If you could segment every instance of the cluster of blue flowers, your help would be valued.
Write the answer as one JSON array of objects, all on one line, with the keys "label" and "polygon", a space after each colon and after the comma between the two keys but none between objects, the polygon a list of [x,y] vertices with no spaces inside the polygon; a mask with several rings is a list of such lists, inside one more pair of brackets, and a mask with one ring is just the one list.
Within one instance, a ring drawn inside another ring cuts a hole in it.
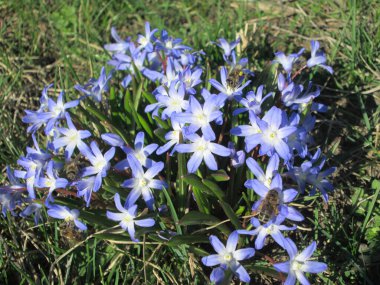
[{"label": "cluster of blue flowers", "polygon": [[[236,189],[236,191],[254,191],[259,199],[252,204],[252,217],[249,227],[232,232],[228,238],[226,246],[214,235],[210,235],[210,241],[217,254],[203,257],[202,261],[205,266],[217,266],[211,273],[211,281],[217,283],[222,281],[227,270],[232,271],[242,282],[250,282],[249,274],[238,261],[250,258],[267,243],[266,238],[270,235],[276,243],[287,251],[290,257],[288,261],[274,264],[274,269],[288,274],[285,284],[294,284],[297,278],[302,284],[309,284],[303,272],[317,273],[326,270],[327,266],[323,263],[308,260],[316,249],[316,241],[299,254],[292,239],[283,235],[282,231],[296,231],[297,225],[285,226],[286,222],[298,222],[304,220],[304,216],[290,203],[307,191],[314,196],[319,189],[324,200],[328,201],[328,194],[334,188],[326,178],[334,172],[335,168],[323,169],[326,159],[319,148],[315,150],[311,133],[316,121],[314,113],[327,111],[327,106],[312,101],[321,93],[310,81],[306,89],[297,79],[302,71],[320,66],[332,74],[332,68],[326,65],[326,55],[320,50],[318,41],[311,41],[311,57],[302,65],[303,48],[296,54],[286,55],[282,52],[276,53],[273,64],[278,64],[278,90],[265,91],[266,85],[255,86],[254,74],[249,70],[247,58],[240,58],[235,49],[240,40],[229,42],[221,38],[215,44],[221,48],[225,64],[220,69],[218,78],[205,79],[202,64],[204,52],[194,52],[179,39],[172,38],[164,29],[157,38],[158,31],[146,23],[144,35],[138,35],[136,43],[129,37],[123,40],[113,27],[111,33],[115,42],[104,46],[112,57],[108,64],[113,68],[109,73],[104,66],[98,79],[90,79],[87,84],[73,86],[81,94],[79,98],[65,103],[65,92],[60,92],[57,101],[47,95],[53,86],[49,85],[42,92],[40,108],[35,111],[27,110],[23,121],[29,125],[28,130],[34,140],[34,147],[26,149],[26,154],[17,161],[20,169],[13,171],[8,167],[9,186],[0,186],[0,203],[4,216],[8,211],[17,216],[16,208],[21,209],[21,217],[34,216],[35,224],[42,221],[41,210],[46,207],[48,216],[74,223],[81,231],[88,228],[80,219],[80,211],[63,206],[55,201],[58,196],[72,196],[83,197],[85,207],[91,207],[95,192],[101,191],[104,180],[110,172],[121,173],[129,177],[119,185],[129,191],[123,206],[119,193],[115,195],[111,210],[116,208],[118,212],[106,211],[107,218],[118,223],[130,236],[133,241],[138,241],[134,226],[149,227],[155,226],[155,219],[143,217],[137,212],[142,198],[150,212],[158,212],[155,202],[156,192],[168,187],[172,181],[166,181],[169,174],[164,173],[166,155],[172,156],[188,154],[187,172],[203,176],[204,172],[217,171],[222,164],[228,173],[247,166],[249,174],[244,185],[246,189]],[[162,121],[167,124],[164,145],[153,143],[146,145],[147,140],[143,131],[136,133],[133,148],[119,134],[90,132],[82,123],[75,108],[89,100],[102,104],[108,104],[102,97],[110,92],[110,82],[119,82],[120,90],[129,90],[137,76],[143,76],[153,88],[154,101],[143,106],[146,113],[156,120],[157,127],[162,128]],[[82,159],[85,164],[73,179],[65,173],[66,166],[77,159]],[[256,236],[253,248],[236,249],[240,235]],[[268,217],[268,209],[264,210],[272,196],[274,203]],[[259,212],[265,212],[266,218],[260,219]],[[44,144],[44,148],[37,140],[38,136]],[[152,160],[153,155],[163,161]]]}]

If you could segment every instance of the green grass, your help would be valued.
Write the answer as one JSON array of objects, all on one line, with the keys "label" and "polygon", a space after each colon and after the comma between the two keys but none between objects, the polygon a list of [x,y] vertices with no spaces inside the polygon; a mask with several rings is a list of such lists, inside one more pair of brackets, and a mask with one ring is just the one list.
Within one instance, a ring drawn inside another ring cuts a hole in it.
[{"label": "green grass", "polygon": [[[329,112],[318,117],[317,142],[330,158],[330,164],[339,167],[333,179],[336,190],[327,209],[318,201],[310,201],[306,211],[313,211],[313,218],[302,225],[314,231],[301,231],[297,237],[307,245],[309,237],[318,240],[319,258],[329,264],[329,271],[317,280],[324,284],[376,284],[380,276],[380,237],[379,180],[380,52],[380,5],[375,1],[297,1],[285,4],[281,1],[199,1],[130,1],[122,4],[118,1],[74,1],[67,4],[61,1],[0,1],[0,103],[3,109],[0,113],[0,167],[14,163],[30,140],[20,119],[25,108],[34,109],[44,85],[54,81],[61,87],[68,88],[77,83],[82,83],[98,71],[108,57],[101,47],[110,40],[110,27],[115,26],[123,37],[143,30],[144,21],[149,20],[154,28],[165,28],[174,36],[183,38],[185,43],[196,48],[202,47],[213,59],[218,57],[210,43],[219,37],[234,38],[239,31],[250,60],[254,63],[258,74],[273,58],[273,52],[280,50],[293,52],[308,44],[310,39],[318,39],[326,51],[335,71],[334,77],[319,73],[313,79],[323,89],[321,99],[330,106]],[[145,282],[167,284],[175,280],[180,284],[204,283],[198,259],[185,259],[181,251],[162,247],[157,251],[127,244],[116,245],[99,239],[76,236],[71,240],[63,237],[57,223],[51,222],[35,227],[29,222],[11,216],[0,220],[0,284],[12,284],[15,279],[21,284],[48,284],[49,276],[57,282],[72,284],[141,284]],[[68,253],[59,262],[53,263],[64,253]],[[79,242],[83,242],[77,248],[72,247]]]}]

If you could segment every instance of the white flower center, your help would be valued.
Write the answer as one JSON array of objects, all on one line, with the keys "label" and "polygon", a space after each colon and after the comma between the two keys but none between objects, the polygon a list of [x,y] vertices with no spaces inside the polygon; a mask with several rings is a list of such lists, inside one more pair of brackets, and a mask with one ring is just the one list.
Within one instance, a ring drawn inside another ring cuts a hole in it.
[{"label": "white flower center", "polygon": [[56,117],[60,116],[64,111],[64,107],[61,105],[55,105],[57,106],[53,107],[53,112],[55,116]]},{"label": "white flower center", "polygon": [[142,37],[140,41],[142,47],[143,45],[145,47],[148,43],[149,41],[146,39],[148,38]]},{"label": "white flower center", "polygon": [[124,219],[123,217],[123,221],[128,223],[133,221],[133,218],[130,214],[126,213]]},{"label": "white flower center", "polygon": [[64,220],[64,221],[69,222],[74,220],[74,217],[71,215],[67,215]]},{"label": "white flower center", "polygon": [[75,143],[73,142],[77,143],[80,139],[79,132],[76,130],[69,130],[67,137],[68,137],[70,142]]},{"label": "white flower center", "polygon": [[94,165],[95,168],[100,172],[107,164],[106,160],[103,158],[104,159],[99,159]]},{"label": "white flower center", "polygon": [[165,43],[165,47],[169,49],[173,48],[173,44],[172,41],[168,41]]},{"label": "white flower center", "polygon": [[209,142],[206,141],[202,139],[198,141],[197,141],[195,149],[196,149],[196,151],[204,152],[205,151],[208,149]]},{"label": "white flower center", "polygon": [[181,108],[183,101],[180,97],[172,97],[170,101],[169,106],[173,107],[177,109],[177,108]]},{"label": "white flower center", "polygon": [[302,263],[295,260],[291,263],[291,268],[293,271],[297,271],[301,270],[302,265],[303,265]]},{"label": "white flower center", "polygon": [[198,113],[200,114],[195,114],[195,117],[198,122],[199,125],[202,126],[206,125],[208,124],[208,120],[207,116],[203,113]]},{"label": "white flower center", "polygon": [[232,86],[227,85],[226,90],[226,94],[230,96],[231,95],[235,92],[235,88],[231,87]]},{"label": "white flower center", "polygon": [[232,259],[233,258],[231,253],[228,253],[224,255],[223,258],[226,262],[230,262]]},{"label": "white flower center", "polygon": [[148,179],[144,178],[140,178],[142,179],[139,179],[138,185],[141,187],[143,187],[147,186],[149,182]]}]

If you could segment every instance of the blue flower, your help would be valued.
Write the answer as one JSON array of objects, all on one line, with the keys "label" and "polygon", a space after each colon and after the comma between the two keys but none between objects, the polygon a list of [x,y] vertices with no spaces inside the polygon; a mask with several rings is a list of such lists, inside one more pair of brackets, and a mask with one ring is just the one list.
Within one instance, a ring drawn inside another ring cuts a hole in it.
[{"label": "blue flower", "polygon": [[100,190],[95,188],[96,176],[89,176],[91,177],[83,178],[75,183],[76,187],[77,187],[78,193],[77,192],[78,197],[84,197],[84,199],[86,202],[86,207],[89,207],[91,200],[92,192],[98,192],[96,191]]},{"label": "blue flower", "polygon": [[82,230],[87,230],[87,226],[82,222],[78,220],[79,214],[79,210],[75,209],[70,210],[68,207],[59,205],[50,205],[50,206],[47,212],[49,216],[53,217],[53,218],[65,220],[67,222],[74,222],[74,223],[78,229]]},{"label": "blue flower", "polygon": [[124,141],[119,135],[111,133],[105,133],[101,135],[101,137],[108,145],[116,147],[121,147],[125,145],[125,143]]},{"label": "blue flower", "polygon": [[77,130],[70,117],[68,113],[66,113],[66,121],[69,128],[58,128],[58,131],[64,136],[57,138],[53,141],[53,145],[56,150],[62,147],[66,146],[65,151],[65,156],[66,160],[70,160],[75,148],[78,147],[79,150],[84,149],[86,146],[82,140],[91,136],[91,133],[87,130]]},{"label": "blue flower", "polygon": [[[282,158],[287,161],[291,158],[292,154],[288,146],[285,141],[286,137],[295,132],[297,128],[293,126],[284,126],[286,116],[285,112],[274,106],[265,114],[262,120],[258,119],[257,124],[261,130],[257,133],[251,135],[245,138],[246,144],[246,151],[248,152],[252,150],[256,145],[260,144],[260,155],[267,155],[271,156],[275,151]],[[243,130],[240,131],[243,133]]]},{"label": "blue flower", "polygon": [[228,61],[229,58],[234,52],[235,47],[240,43],[240,38],[239,38],[236,40],[229,43],[223,38],[218,39],[219,43],[216,43],[216,45],[223,49],[223,59],[224,57],[225,61]]},{"label": "blue flower", "polygon": [[287,278],[284,284],[289,285],[295,284],[297,279],[301,284],[305,285],[310,284],[306,278],[303,272],[312,273],[319,273],[324,271],[327,269],[327,265],[325,263],[314,261],[308,261],[316,249],[316,242],[314,241],[305,249],[300,253],[298,253],[297,247],[291,239],[287,238],[285,243],[285,247],[290,257],[288,261],[280,263],[277,263],[273,265],[276,270],[288,274]]},{"label": "blue flower", "polygon": [[58,97],[57,102],[55,102],[51,99],[49,97],[48,104],[48,108],[49,112],[46,114],[49,114],[49,119],[45,128],[45,133],[48,134],[55,126],[56,122],[60,119],[61,119],[65,118],[66,110],[67,109],[75,107],[79,104],[79,100],[75,100],[65,103],[64,104],[63,98],[64,92],[62,91]]},{"label": "blue flower", "polygon": [[141,195],[142,195],[149,209],[153,209],[154,198],[153,196],[152,189],[162,190],[163,187],[167,187],[167,185],[164,181],[153,179],[164,168],[164,164],[162,162],[158,162],[149,167],[145,173],[139,160],[132,154],[128,154],[127,159],[132,172],[132,178],[125,180],[121,185],[122,187],[127,188],[132,188],[132,190],[129,194],[127,198],[127,205],[133,205]]},{"label": "blue flower", "polygon": [[181,113],[182,111],[187,109],[189,105],[188,101],[184,99],[185,93],[185,85],[186,84],[182,83],[177,84],[177,82],[173,81],[170,85],[169,90],[167,95],[160,94],[156,95],[156,98],[158,102],[162,103],[162,107],[167,107],[163,110],[162,115],[161,114],[162,119],[167,119],[171,117],[173,113]]},{"label": "blue flower", "polygon": [[9,211],[13,215],[15,215],[14,211],[17,205],[20,205],[23,201],[24,203],[24,197],[23,199],[22,195],[25,190],[25,185],[20,182],[15,175],[9,166],[7,166],[7,176],[10,183],[10,185],[8,186],[0,186],[0,203],[3,215],[6,216],[6,212]]},{"label": "blue flower", "polygon": [[255,242],[255,248],[258,250],[262,249],[264,246],[266,238],[269,235],[274,239],[277,244],[284,248],[285,238],[281,232],[282,231],[291,231],[297,228],[295,225],[291,228],[281,224],[286,218],[280,215],[271,219],[270,221],[263,225],[261,225],[258,219],[253,217],[251,220],[251,224],[256,228],[250,231],[246,230],[238,230],[237,232],[240,234],[252,235],[257,235]]},{"label": "blue flower", "polygon": [[[274,154],[269,160],[266,168],[266,172],[264,174],[264,172],[257,162],[252,158],[248,158],[246,162],[248,167],[255,176],[256,178],[254,183],[261,183],[263,186],[270,187],[273,177],[278,173],[279,163],[280,162],[279,158],[277,154]],[[250,182],[251,184],[251,180],[246,180],[248,181],[246,183]]]},{"label": "blue flower", "polygon": [[34,219],[35,225],[38,225],[39,221],[42,220],[42,214],[41,212],[43,207],[42,206],[40,203],[31,202],[20,214],[20,216],[25,218],[26,217],[31,215],[34,214]]},{"label": "blue flower", "polygon": [[200,78],[203,72],[201,68],[197,68],[193,70],[189,69],[191,68],[187,68],[182,72],[180,72],[178,76],[180,81],[184,83],[186,88],[186,93],[188,94],[195,95],[196,93],[196,89],[195,91],[194,87],[201,83],[203,82]]},{"label": "blue flower", "polygon": [[38,111],[40,111],[42,112],[46,110],[48,106],[48,91],[53,85],[53,83],[50,84],[46,86],[45,86],[42,92],[40,99],[40,107]]},{"label": "blue flower", "polygon": [[35,149],[27,147],[27,153],[26,157],[20,157],[17,163],[25,169],[25,171],[17,170],[14,173],[17,178],[25,179],[29,197],[32,199],[36,198],[34,189],[35,183],[39,178],[47,162],[51,158],[50,154],[41,151],[36,140],[34,135],[32,135],[33,141],[34,141]]},{"label": "blue flower", "polygon": [[307,62],[307,66],[310,68],[314,66],[319,66],[325,69],[330,73],[333,74],[333,70],[332,67],[328,66],[325,64],[327,60],[325,55],[322,51],[318,51],[319,49],[319,42],[317,41],[312,40],[310,44],[311,44],[311,57]]},{"label": "blue flower", "polygon": [[298,127],[295,132],[288,136],[287,143],[290,149],[295,149],[300,157],[303,158],[307,155],[308,151],[308,144],[313,143],[313,139],[309,132],[314,128],[316,118],[310,115],[304,118],[302,125],[299,125],[301,119],[299,113],[293,113],[289,119],[289,125]]},{"label": "blue flower", "polygon": [[328,200],[328,194],[326,193],[333,191],[334,189],[333,185],[326,179],[324,179],[334,173],[336,169],[337,168],[333,167],[323,171],[322,172],[320,168],[316,167],[315,167],[311,169],[310,170],[309,174],[307,177],[307,183],[308,183],[313,186],[312,187],[310,194],[314,196],[317,189],[322,192],[322,197],[326,203]]},{"label": "blue flower", "polygon": [[28,126],[27,131],[29,133],[33,133],[35,132],[47,122],[50,118],[50,114],[46,112],[39,111],[25,110],[26,115],[21,120],[25,123],[30,124],[32,125]]},{"label": "blue flower", "polygon": [[[150,144],[144,147],[144,139],[145,135],[144,132],[139,132],[136,136],[135,140],[134,145],[135,148],[133,149],[127,146],[123,146],[122,149],[127,155],[129,154],[133,154],[144,167],[150,167],[156,162],[147,157],[150,155],[158,148],[158,144]],[[115,168],[120,171],[122,171],[126,170],[129,166],[128,160],[127,158],[123,160],[122,160],[115,165]]]},{"label": "blue flower", "polygon": [[[228,238],[226,246],[223,245],[219,239],[215,236],[211,235],[210,238],[210,242],[217,254],[210,255],[202,258],[202,263],[207,266],[221,265],[220,268],[224,270],[229,269],[236,275],[237,275],[242,282],[249,282],[250,278],[248,273],[245,269],[239,262],[239,261],[251,258],[255,254],[255,250],[252,248],[247,248],[236,250],[237,245],[238,241],[238,234],[235,230]],[[220,272],[214,272],[214,279],[220,280],[224,278],[219,275],[224,275],[224,271],[217,270]]]},{"label": "blue flower", "polygon": [[121,213],[115,213],[107,210],[107,218],[116,221],[120,221],[119,226],[120,224],[121,228],[128,232],[130,236],[133,241],[138,242],[139,240],[135,238],[135,224],[141,227],[152,227],[155,223],[154,219],[150,218],[142,219],[137,219],[137,205],[129,205],[127,202],[124,207],[122,206],[119,194],[117,192],[114,197],[115,204],[117,209]]},{"label": "blue flower", "polygon": [[302,110],[307,104],[315,98],[319,96],[320,92],[319,88],[312,92],[310,92],[312,85],[310,81],[308,88],[303,93],[303,85],[299,85],[292,82],[288,85],[288,86],[281,91],[281,99],[283,102],[285,106],[290,107],[295,110],[300,109]]},{"label": "blue flower", "polygon": [[242,90],[248,85],[249,85],[251,81],[247,80],[242,86],[240,82],[237,86],[229,84],[227,81],[228,73],[226,67],[222,67],[220,71],[221,81],[221,85],[219,82],[214,79],[210,79],[209,81],[211,85],[224,95],[229,99],[235,98],[234,97],[242,94]]},{"label": "blue flower", "polygon": [[97,79],[93,78],[89,80],[89,81],[86,85],[82,86],[78,84],[74,86],[74,88],[81,92],[85,94],[85,96],[92,97],[95,101],[100,102],[102,101],[102,93],[110,91],[109,90],[108,81],[112,78],[113,72],[114,71],[110,71],[107,77],[105,67],[102,67],[99,78]]},{"label": "blue flower", "polygon": [[303,48],[297,53],[291,54],[287,56],[282,52],[276,52],[275,55],[276,57],[274,61],[272,62],[277,62],[281,64],[286,72],[289,74],[291,73],[293,65],[298,59],[301,56],[305,49]]},{"label": "blue flower", "polygon": [[91,162],[92,166],[84,168],[82,175],[83,177],[97,174],[95,182],[94,189],[96,192],[101,186],[102,182],[102,178],[106,176],[109,169],[111,165],[109,161],[112,159],[115,153],[115,148],[113,147],[111,148],[103,155],[95,141],[90,144],[91,149],[86,146],[85,148],[81,150],[81,153]]},{"label": "blue flower", "polygon": [[153,29],[151,32],[150,28],[150,24],[151,23],[147,22],[145,24],[145,36],[141,35],[138,35],[137,41],[140,45],[140,47],[145,49],[145,50],[149,52],[153,52],[153,46],[151,42],[151,40],[155,41],[156,40],[154,36],[154,34],[159,30],[157,29]]},{"label": "blue flower", "polygon": [[116,43],[107,44],[103,47],[107,50],[114,53],[125,53],[129,46],[131,40],[129,36],[126,40],[122,40],[118,34],[114,26],[111,29],[111,34]]},{"label": "blue flower", "polygon": [[189,107],[185,113],[181,113],[173,115],[173,119],[180,123],[190,123],[189,132],[195,132],[201,128],[203,134],[206,139],[210,140],[214,140],[216,137],[210,123],[216,120],[217,118],[222,117],[223,113],[219,109],[215,97],[209,97],[205,102],[203,107],[199,102],[194,96],[190,96]]},{"label": "blue flower", "polygon": [[292,207],[285,204],[294,200],[298,193],[298,191],[294,189],[283,190],[282,181],[280,174],[275,174],[269,186],[269,188],[256,179],[252,180],[247,180],[244,185],[246,188],[254,190],[256,194],[260,196],[260,199],[254,203],[252,207],[252,211],[257,211],[270,191],[276,191],[278,196],[279,201],[278,206],[278,210],[279,214],[291,220],[296,221],[302,221],[304,218],[302,214]]},{"label": "blue flower", "polygon": [[161,33],[161,37],[157,42],[157,51],[159,51],[163,50],[167,56],[172,56],[178,58],[179,58],[183,51],[186,50],[191,50],[191,48],[187,46],[181,44],[182,40],[183,39],[176,38],[178,39],[173,39],[173,38],[169,36],[166,30],[162,30]]},{"label": "blue flower", "polygon": [[299,191],[302,193],[305,191],[307,183],[308,185],[309,183],[312,187],[310,194],[314,196],[317,189],[321,191],[323,200],[326,202],[328,201],[328,196],[327,192],[331,192],[334,188],[332,184],[325,178],[333,173],[337,168],[333,167],[326,170],[322,171],[322,169],[325,163],[326,159],[322,154],[321,150],[318,148],[314,155],[312,156],[310,161],[307,160],[302,163],[299,167],[295,166],[288,166],[288,171],[284,174],[297,183]]},{"label": "blue flower", "polygon": [[209,140],[196,134],[192,134],[185,137],[193,143],[187,144],[180,144],[175,147],[176,151],[180,153],[193,153],[193,154],[187,164],[188,172],[193,173],[198,169],[203,159],[209,169],[214,170],[218,170],[217,162],[212,154],[216,154],[220,156],[228,157],[231,153],[230,149],[216,143],[213,143]]},{"label": "blue flower", "polygon": [[[165,136],[165,138],[168,142],[164,145],[158,148],[156,152],[159,155],[169,150],[171,147],[176,145],[180,143],[180,138],[182,131],[183,125],[182,125],[175,121],[174,122],[173,120],[172,125],[173,130],[168,132]],[[171,156],[175,152],[175,148],[173,148],[170,154]]]},{"label": "blue flower", "polygon": [[237,168],[243,165],[245,161],[245,152],[243,151],[236,151],[235,146],[233,142],[228,142],[228,148],[229,148],[231,152],[230,156],[231,160],[231,165],[235,168]]},{"label": "blue flower", "polygon": [[50,161],[47,166],[47,172],[46,170],[47,177],[40,177],[36,184],[37,184],[38,187],[43,188],[49,188],[48,193],[47,200],[54,200],[51,195],[52,195],[53,191],[58,188],[65,188],[69,184],[68,183],[67,179],[57,177],[57,174],[54,168],[54,162]]},{"label": "blue flower", "polygon": [[244,98],[240,96],[236,96],[236,100],[242,105],[244,106],[243,108],[239,108],[233,111],[233,115],[237,115],[241,113],[246,112],[248,111],[250,115],[259,115],[261,112],[261,106],[263,102],[271,96],[273,95],[273,92],[266,94],[263,99],[262,96],[264,86],[260,85],[257,89],[256,94],[252,91],[250,91],[246,94],[246,98]]}]

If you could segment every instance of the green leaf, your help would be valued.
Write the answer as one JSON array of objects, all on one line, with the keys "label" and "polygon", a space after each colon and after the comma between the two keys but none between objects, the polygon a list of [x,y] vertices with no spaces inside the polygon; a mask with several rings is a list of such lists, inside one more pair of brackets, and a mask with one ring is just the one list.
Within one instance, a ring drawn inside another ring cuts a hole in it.
[{"label": "green leaf", "polygon": [[140,101],[142,92],[142,88],[144,84],[144,80],[141,80],[141,81],[137,89],[138,90],[134,90],[134,108],[136,112],[138,109],[138,108]]},{"label": "green leaf", "polygon": [[176,229],[178,234],[182,234],[182,231],[180,226],[179,225],[179,221],[178,217],[177,212],[173,204],[169,194],[165,188],[163,188],[163,192],[165,196],[167,203],[169,207],[170,212],[176,227]]},{"label": "green leaf", "polygon": [[210,177],[214,179],[215,181],[220,182],[229,181],[230,179],[230,178],[226,172],[225,170],[219,170],[215,172],[211,174],[210,173]]},{"label": "green leaf", "polygon": [[207,236],[203,235],[177,235],[170,239],[167,243],[167,245],[172,246],[194,244],[205,243],[209,243],[209,240]]},{"label": "green leaf", "polygon": [[225,196],[225,194],[216,183],[210,180],[204,179],[202,181],[211,191],[218,199],[222,199],[223,200]]},{"label": "green leaf", "polygon": [[241,229],[242,227],[238,217],[237,217],[235,213],[229,204],[223,201],[219,200],[218,202],[219,202],[228,218],[230,219],[232,224],[233,224],[236,229]]},{"label": "green leaf", "polygon": [[[178,175],[177,179],[178,183],[178,201],[179,211],[181,216],[185,213],[185,209],[186,205],[188,191],[187,183],[188,183],[185,178],[186,172],[186,167],[185,154],[179,153],[177,153],[178,167]],[[183,139],[181,133],[179,142],[182,143]]]},{"label": "green leaf", "polygon": [[133,242],[130,237],[124,234],[114,234],[106,233],[102,233],[100,234],[94,234],[94,238],[95,237],[98,239],[108,241],[114,243],[122,244],[126,244],[133,243]]},{"label": "green leaf", "polygon": [[154,138],[152,130],[152,128],[143,117],[143,116],[138,113],[137,114],[138,119],[140,123],[140,124],[145,131],[149,136],[152,140]]},{"label": "green leaf", "polygon": [[207,225],[212,226],[217,225],[216,227],[220,230],[227,235],[231,232],[225,224],[219,224],[222,222],[218,218],[212,215],[196,211],[191,211],[185,215],[179,222],[179,224],[184,226],[193,225]]},{"label": "green leaf", "polygon": [[208,225],[212,225],[220,222],[220,220],[214,216],[196,211],[191,211],[188,213],[183,217],[181,219],[179,222],[180,225],[198,225],[203,224]]}]

